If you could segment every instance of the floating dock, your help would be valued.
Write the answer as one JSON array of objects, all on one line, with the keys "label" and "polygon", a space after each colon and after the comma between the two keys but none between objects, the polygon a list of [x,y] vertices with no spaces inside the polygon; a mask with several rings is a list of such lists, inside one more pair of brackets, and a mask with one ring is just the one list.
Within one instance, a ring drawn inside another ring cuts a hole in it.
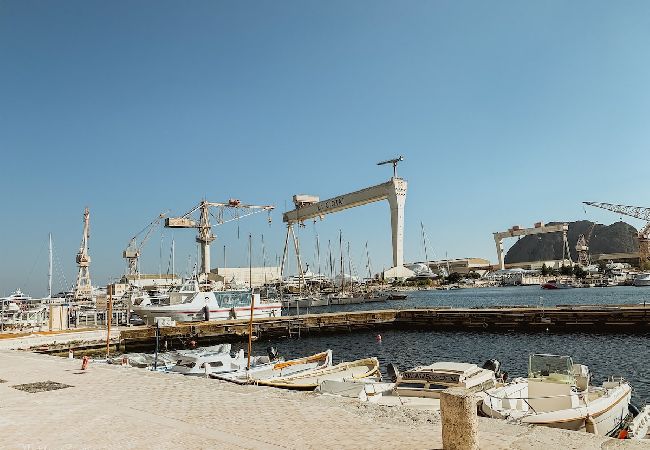
[{"label": "floating dock", "polygon": [[[470,331],[568,332],[572,331],[637,333],[650,331],[650,306],[638,305],[569,305],[553,307],[529,307],[457,308],[395,309],[314,314],[268,318],[256,318],[253,323],[254,338],[295,337],[318,333],[329,333],[381,329],[414,329]],[[155,345],[156,338],[174,345],[176,340],[192,339],[199,343],[240,340],[248,334],[248,319],[226,321],[179,323],[175,326],[156,328],[148,326],[123,328],[120,333],[120,346],[126,351],[138,347]]]}]

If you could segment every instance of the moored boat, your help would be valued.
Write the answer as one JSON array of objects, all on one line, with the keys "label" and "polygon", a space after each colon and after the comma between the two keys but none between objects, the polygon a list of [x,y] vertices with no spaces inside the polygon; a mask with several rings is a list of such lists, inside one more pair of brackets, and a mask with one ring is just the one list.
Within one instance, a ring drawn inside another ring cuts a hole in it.
[{"label": "moored boat", "polygon": [[152,324],[155,317],[169,317],[176,322],[212,321],[249,318],[252,297],[253,301],[253,317],[276,317],[281,315],[281,303],[272,301],[261,301],[259,294],[253,294],[248,290],[203,291],[186,289],[181,287],[178,292],[169,292],[170,303],[166,305],[156,305],[150,304],[133,306],[133,311],[144,320]]},{"label": "moored boat", "polygon": [[255,383],[259,380],[270,380],[289,376],[308,371],[319,370],[331,366],[332,362],[332,351],[328,350],[310,356],[279,362],[262,366],[252,367],[249,371],[245,368],[231,373],[215,373],[209,376],[212,378],[239,384],[248,384]]},{"label": "moored boat", "polygon": [[575,287],[574,285],[569,282],[564,282],[556,280],[550,280],[547,282],[542,284],[540,288],[550,290],[559,289],[570,289]]},{"label": "moored boat", "polygon": [[640,287],[645,286],[650,286],[650,273],[641,273],[634,278],[633,282],[634,286]]},{"label": "moored boat", "polygon": [[622,379],[610,379],[598,387],[589,385],[590,375],[587,366],[576,364],[567,356],[536,354],[530,356],[528,377],[515,379],[512,383],[486,391],[481,409],[484,414],[489,417],[513,420],[523,423],[573,430],[585,430],[603,434],[615,434],[627,418],[631,394],[631,386]]},{"label": "moored boat", "polygon": [[296,390],[315,390],[322,382],[330,380],[359,380],[379,375],[379,363],[377,359],[373,357],[354,361],[341,363],[337,365],[292,375],[265,380],[255,380],[254,384],[273,387]]}]

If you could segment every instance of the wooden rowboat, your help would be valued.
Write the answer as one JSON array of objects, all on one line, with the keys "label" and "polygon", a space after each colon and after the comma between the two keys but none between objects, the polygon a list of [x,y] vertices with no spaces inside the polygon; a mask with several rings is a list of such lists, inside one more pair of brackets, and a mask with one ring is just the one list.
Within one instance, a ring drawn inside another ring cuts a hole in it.
[{"label": "wooden rowboat", "polygon": [[269,379],[252,380],[251,382],[258,385],[297,390],[315,390],[323,381],[334,380],[358,380],[379,375],[379,363],[378,359],[373,357],[358,360],[350,362],[346,362],[333,366],[304,372],[284,377]]}]

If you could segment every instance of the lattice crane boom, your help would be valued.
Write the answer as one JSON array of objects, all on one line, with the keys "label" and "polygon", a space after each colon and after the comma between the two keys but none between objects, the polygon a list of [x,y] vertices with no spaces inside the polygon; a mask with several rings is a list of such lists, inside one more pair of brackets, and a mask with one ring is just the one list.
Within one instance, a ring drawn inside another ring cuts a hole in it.
[{"label": "lattice crane boom", "polygon": [[596,207],[643,220],[650,223],[650,208],[634,206],[614,204],[599,202],[582,202],[587,205]]},{"label": "lattice crane boom", "polygon": [[[167,215],[168,211],[167,211],[160,214],[142,230],[134,236],[131,239],[127,248],[123,252],[123,256],[127,261],[127,275],[139,275],[139,258],[141,255],[141,250],[151,235],[153,231]],[[137,239],[142,233],[145,233],[138,246]]]},{"label": "lattice crane boom", "polygon": [[645,269],[645,268],[650,267],[650,208],[644,207],[625,205],[614,204],[599,202],[583,202],[584,204],[600,208],[631,217],[646,221],[646,225],[638,232],[639,246],[639,252],[640,266]]}]

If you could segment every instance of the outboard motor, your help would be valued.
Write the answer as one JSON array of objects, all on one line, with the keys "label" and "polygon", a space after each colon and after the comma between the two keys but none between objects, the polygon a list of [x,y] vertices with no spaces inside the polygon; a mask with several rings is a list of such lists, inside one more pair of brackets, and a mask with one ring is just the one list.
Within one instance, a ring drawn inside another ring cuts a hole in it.
[{"label": "outboard motor", "polygon": [[268,347],[267,350],[267,354],[270,360],[273,361],[278,359],[278,352],[276,348],[274,347]]},{"label": "outboard motor", "polygon": [[388,376],[392,383],[396,382],[398,377],[399,377],[399,369],[393,363],[389,363],[387,367],[387,370]]},{"label": "outboard motor", "polygon": [[485,362],[482,367],[483,369],[487,369],[492,371],[495,373],[495,377],[498,379],[503,379],[503,377],[504,373],[500,370],[501,368],[501,364],[499,360],[495,359],[490,359]]}]

